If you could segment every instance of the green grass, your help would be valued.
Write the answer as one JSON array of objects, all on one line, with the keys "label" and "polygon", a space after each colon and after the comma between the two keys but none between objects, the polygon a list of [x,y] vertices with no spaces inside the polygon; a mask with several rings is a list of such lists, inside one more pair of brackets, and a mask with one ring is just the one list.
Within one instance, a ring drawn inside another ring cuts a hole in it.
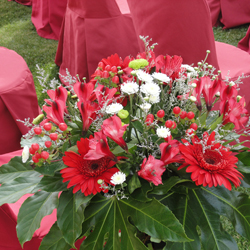
[{"label": "green grass", "polygon": [[[36,63],[41,68],[45,69],[50,74],[50,79],[58,77],[58,68],[55,64],[54,61],[58,43],[57,41],[42,38],[37,34],[34,26],[31,21],[31,7],[24,6],[14,2],[10,2],[6,0],[0,0],[0,46],[2,46],[15,51],[23,57],[28,65],[33,75],[39,102],[41,105],[43,102],[43,95],[41,95],[41,88],[36,77],[37,76]],[[232,29],[224,30],[220,27],[214,28],[214,32],[215,40],[237,46],[238,43],[245,35],[249,25],[245,25]],[[222,220],[224,227],[236,240],[240,250],[248,250],[250,243],[236,233],[228,219],[224,218]]]}]

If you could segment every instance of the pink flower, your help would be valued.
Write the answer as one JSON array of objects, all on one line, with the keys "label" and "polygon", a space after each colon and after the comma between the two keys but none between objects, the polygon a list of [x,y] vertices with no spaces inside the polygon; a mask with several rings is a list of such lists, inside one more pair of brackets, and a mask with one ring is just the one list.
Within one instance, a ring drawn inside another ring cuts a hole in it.
[{"label": "pink flower", "polygon": [[122,124],[121,119],[117,116],[115,115],[105,120],[104,121],[102,126],[102,131],[106,136],[110,138],[120,146],[126,151],[128,150],[127,144],[126,143],[122,137],[128,125],[128,124],[122,126]]},{"label": "pink flower", "polygon": [[93,93],[95,87],[95,83],[93,82],[86,83],[76,82],[74,85],[74,90],[78,97],[80,102],[84,102],[84,103],[91,100],[91,96]]},{"label": "pink flower", "polygon": [[115,88],[109,89],[109,88],[102,85],[98,85],[98,86],[95,90],[95,94],[99,104],[102,107],[106,102],[107,104],[107,105],[111,103],[112,102],[112,98],[114,98],[114,96],[117,91],[117,89]]},{"label": "pink flower", "polygon": [[57,125],[61,124],[59,123],[64,123],[64,112],[67,112],[66,106],[66,102],[68,94],[67,90],[64,87],[60,86],[59,88],[54,91],[55,90],[48,90],[47,92],[50,97],[53,100],[51,101],[47,99],[45,100],[47,104],[51,105],[51,107],[44,105],[43,108],[44,112],[46,112],[48,120],[53,122]]},{"label": "pink flower", "polygon": [[164,168],[164,163],[160,160],[155,159],[151,154],[149,157],[144,159],[140,170],[138,171],[138,175],[142,178],[150,182],[152,182],[157,186],[162,183],[161,177],[166,168]]}]

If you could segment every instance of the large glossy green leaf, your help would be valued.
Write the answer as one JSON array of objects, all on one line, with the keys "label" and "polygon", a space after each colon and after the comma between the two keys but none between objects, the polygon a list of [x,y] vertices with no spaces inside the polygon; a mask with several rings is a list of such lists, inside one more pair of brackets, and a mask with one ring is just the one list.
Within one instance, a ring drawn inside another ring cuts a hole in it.
[{"label": "large glossy green leaf", "polygon": [[17,235],[19,240],[22,246],[26,241],[30,241],[34,233],[40,226],[41,221],[44,216],[51,214],[56,207],[57,207],[58,201],[58,192],[52,193],[45,192],[43,191],[39,191],[32,196],[26,199],[22,205],[19,211],[17,223]]},{"label": "large glossy green leaf", "polygon": [[[86,220],[83,224],[83,228],[86,230],[94,226],[93,232],[82,242],[81,250],[97,250],[102,249],[105,239],[107,242],[104,249],[118,249],[125,250],[129,249],[134,250],[148,249],[146,247],[139,239],[136,235],[136,228],[145,233],[155,238],[165,241],[169,240],[176,241],[189,241],[188,237],[186,236],[183,228],[179,222],[168,208],[155,200],[146,203],[137,201],[131,198],[117,200],[115,196],[111,197],[113,198],[100,201],[91,201],[90,205],[86,208],[85,215]],[[121,230],[121,238],[119,235],[119,230]]]},{"label": "large glossy green leaf", "polygon": [[55,176],[54,175],[54,173],[57,171],[62,169],[66,167],[63,162],[64,161],[56,161],[58,162],[53,162],[49,164],[46,164],[40,167],[37,166],[35,169],[35,170],[43,175]]},{"label": "large glossy green leaf", "polygon": [[[186,188],[186,195],[184,194],[175,193],[163,200],[164,204],[168,205],[173,212],[183,225],[188,236],[195,240],[193,242],[181,243],[168,243],[165,249],[178,250],[184,249],[189,250],[200,250],[200,244],[202,244],[204,250],[234,250],[238,249],[236,243],[232,237],[222,229],[220,221],[220,210],[217,206],[221,207],[216,196],[211,194],[211,189],[208,188],[209,192],[206,192],[207,189],[191,189]],[[201,233],[200,237],[198,236],[197,227],[199,228]]]},{"label": "large glossy green leaf", "polygon": [[67,183],[64,183],[62,182],[63,180],[61,176],[61,174],[57,174],[54,176],[44,176],[38,185],[37,188],[42,190],[44,191],[51,192],[64,191],[68,190],[67,187]]},{"label": "large glossy green leaf", "polygon": [[33,170],[33,169],[30,165],[30,163],[22,163],[22,158],[19,156],[17,156],[13,158],[6,164],[5,164],[0,167],[0,183],[5,183],[9,181],[13,180],[18,177],[35,177],[39,175],[40,174]]},{"label": "large glossy green leaf", "polygon": [[71,247],[65,240],[63,237],[62,233],[58,227],[56,221],[53,226],[51,228],[49,232],[43,239],[39,248],[39,250],[69,250]]},{"label": "large glossy green leaf", "polygon": [[135,199],[136,200],[143,202],[146,202],[151,200],[151,199],[147,197],[149,191],[150,192],[153,188],[149,182],[143,179],[140,180],[141,187],[134,190],[132,194],[131,193],[131,197]]},{"label": "large glossy green leaf", "polygon": [[93,194],[86,196],[82,193],[79,190],[75,195],[75,207],[76,211],[78,210],[81,205],[83,205],[85,208],[89,203],[91,199],[92,199],[94,195]]},{"label": "large glossy green leaf", "polygon": [[36,176],[34,177],[19,177],[7,183],[2,184],[0,188],[0,206],[5,203],[13,203],[20,199],[22,196],[28,193],[37,192],[37,187],[36,189],[37,184],[41,179],[40,177]]},{"label": "large glossy green leaf", "polygon": [[67,192],[62,192],[59,199],[59,203],[57,211],[57,224],[63,235],[63,236],[67,243],[74,247],[74,243],[77,238],[79,237],[82,232],[82,223],[84,219],[84,212],[85,206],[81,204],[77,210],[76,209],[75,196],[72,192],[72,190],[68,190]]}]

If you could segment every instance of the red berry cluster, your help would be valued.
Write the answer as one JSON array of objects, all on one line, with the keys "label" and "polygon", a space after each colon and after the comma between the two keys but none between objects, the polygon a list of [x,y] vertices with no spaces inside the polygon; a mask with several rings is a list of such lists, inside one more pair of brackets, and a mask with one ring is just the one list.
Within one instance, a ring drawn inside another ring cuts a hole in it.
[{"label": "red berry cluster", "polygon": [[108,65],[105,66],[103,62],[99,62],[98,67],[94,74],[96,76],[100,76],[101,78],[108,79],[106,78],[112,77],[112,82],[118,84],[120,81],[118,74],[118,70],[116,66],[112,66]]}]

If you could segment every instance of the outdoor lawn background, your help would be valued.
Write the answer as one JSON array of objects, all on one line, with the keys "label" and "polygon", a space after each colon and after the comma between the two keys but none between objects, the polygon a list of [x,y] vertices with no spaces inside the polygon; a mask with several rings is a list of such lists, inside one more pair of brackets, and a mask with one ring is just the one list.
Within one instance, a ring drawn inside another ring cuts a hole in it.
[{"label": "outdoor lawn background", "polygon": [[[37,79],[37,70],[36,65],[46,70],[49,75],[49,79],[58,78],[58,68],[54,62],[58,42],[54,40],[45,39],[39,36],[38,35],[34,26],[31,21],[31,16],[32,8],[30,7],[24,6],[15,2],[10,2],[6,0],[0,0],[0,46],[2,46],[15,51],[24,58],[33,75],[39,102],[41,104],[43,104],[44,95],[41,94],[41,87]],[[215,40],[237,46],[238,43],[245,35],[249,25],[244,25],[236,28],[224,30],[220,27],[214,28],[214,32]],[[242,237],[235,233],[231,224],[226,218],[222,218],[223,225],[226,229],[236,240],[240,250],[250,250],[250,243]]]}]

